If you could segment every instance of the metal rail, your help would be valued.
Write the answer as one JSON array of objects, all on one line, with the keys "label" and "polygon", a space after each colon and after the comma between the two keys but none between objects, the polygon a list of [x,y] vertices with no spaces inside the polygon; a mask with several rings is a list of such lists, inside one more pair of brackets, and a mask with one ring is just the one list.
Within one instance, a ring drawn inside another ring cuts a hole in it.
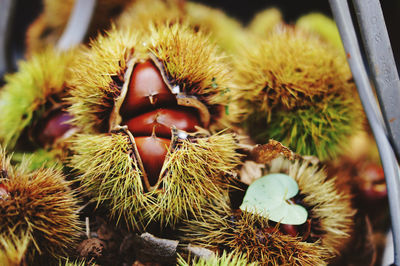
[{"label": "metal rail", "polygon": [[[394,150],[389,140],[389,135],[386,129],[377,103],[374,97],[370,82],[363,62],[348,4],[346,0],[329,0],[334,18],[337,24],[342,40],[358,91],[361,100],[378,147],[385,175],[388,193],[392,232],[393,232],[394,260],[394,265],[400,265],[400,171]],[[399,115],[400,109],[398,108],[399,102],[397,102],[397,110],[393,109],[391,100],[386,97],[387,94],[398,93],[395,82],[393,84],[391,78],[383,82],[379,81],[382,76],[386,77],[385,71],[382,75],[381,71],[390,67],[389,74],[397,70],[387,62],[382,61],[383,56],[388,56],[387,50],[391,45],[382,39],[379,42],[366,44],[366,50],[373,66],[377,68],[371,72],[374,80],[379,80],[376,84],[376,89],[382,94],[380,98],[383,106],[390,105],[383,113],[384,119],[390,123],[392,112],[395,118]],[[356,10],[359,11],[358,18],[360,22],[362,34],[367,39],[377,36],[383,36],[383,30],[387,34],[380,6],[378,0],[371,0],[368,2],[373,3],[375,9],[373,13],[361,5],[366,4],[365,0],[362,2],[355,3]],[[377,27],[367,27],[366,19],[373,20]],[[400,128],[394,128],[392,133],[396,134]],[[383,64],[385,68],[379,68]],[[386,49],[385,51],[376,51]],[[365,43],[370,42],[365,40]]]}]

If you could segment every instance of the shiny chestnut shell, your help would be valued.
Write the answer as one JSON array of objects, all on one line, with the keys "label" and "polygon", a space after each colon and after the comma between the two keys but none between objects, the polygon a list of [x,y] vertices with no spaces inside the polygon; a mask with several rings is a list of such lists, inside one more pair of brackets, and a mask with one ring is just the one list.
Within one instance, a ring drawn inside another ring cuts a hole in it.
[{"label": "shiny chestnut shell", "polygon": [[201,121],[199,113],[196,108],[178,105],[177,97],[170,90],[168,86],[165,82],[160,71],[154,63],[150,61],[138,62],[133,68],[125,96],[120,109],[119,114],[122,119],[122,124],[127,126],[128,129],[132,134],[145,173],[144,178],[144,184],[148,190],[154,188],[158,181],[171,141],[172,136],[171,131],[172,127],[188,132],[194,132],[197,126],[201,126]]},{"label": "shiny chestnut shell", "polygon": [[143,111],[154,109],[155,106],[159,107],[176,106],[177,102],[175,97],[169,90],[156,66],[150,61],[136,64],[133,70],[126,97],[119,113],[124,117],[132,117]]}]

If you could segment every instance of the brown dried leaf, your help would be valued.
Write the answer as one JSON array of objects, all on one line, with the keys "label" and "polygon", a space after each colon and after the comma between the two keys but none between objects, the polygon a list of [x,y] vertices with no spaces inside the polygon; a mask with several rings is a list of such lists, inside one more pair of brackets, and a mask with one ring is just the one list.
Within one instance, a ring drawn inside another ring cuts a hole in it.
[{"label": "brown dried leaf", "polygon": [[251,152],[251,155],[257,163],[264,164],[270,163],[272,160],[278,158],[279,156],[283,156],[288,159],[291,160],[297,159],[301,157],[279,142],[275,140],[270,139],[268,143],[266,144],[261,145],[259,144],[255,146]]}]

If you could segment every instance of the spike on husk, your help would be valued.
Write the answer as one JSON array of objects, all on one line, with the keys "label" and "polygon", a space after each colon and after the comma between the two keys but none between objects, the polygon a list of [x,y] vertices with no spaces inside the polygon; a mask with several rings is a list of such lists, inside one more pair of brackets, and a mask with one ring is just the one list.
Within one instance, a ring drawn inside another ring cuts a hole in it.
[{"label": "spike on husk", "polygon": [[242,254],[236,253],[234,252],[228,253],[224,251],[221,255],[212,257],[207,259],[203,258],[197,259],[193,259],[190,264],[182,258],[183,257],[178,258],[178,264],[176,265],[183,266],[190,266],[188,265],[197,266],[247,266],[245,265],[251,266],[255,266],[260,264],[256,263],[257,262],[249,263],[245,256]]},{"label": "spike on husk", "polygon": [[4,186],[5,193],[0,200],[0,233],[5,236],[11,230],[15,235],[27,233],[31,242],[29,249],[30,258],[35,254],[47,254],[53,257],[58,257],[66,254],[68,250],[72,248],[79,235],[80,225],[77,213],[78,208],[76,200],[73,193],[69,187],[69,182],[65,181],[61,172],[53,169],[40,169],[29,173],[26,169],[29,163],[26,159],[15,169],[10,164],[10,158],[5,156],[4,151],[1,152],[2,159],[0,183]]},{"label": "spike on husk", "polygon": [[29,234],[16,235],[11,232],[4,234],[0,234],[0,265],[7,266],[19,266],[26,265],[25,257],[26,257],[28,247],[30,240]]}]

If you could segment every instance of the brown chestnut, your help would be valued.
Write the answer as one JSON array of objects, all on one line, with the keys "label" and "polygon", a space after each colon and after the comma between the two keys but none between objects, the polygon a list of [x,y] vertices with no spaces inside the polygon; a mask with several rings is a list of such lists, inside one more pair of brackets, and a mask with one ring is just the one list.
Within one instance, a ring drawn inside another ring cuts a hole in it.
[{"label": "brown chestnut", "polygon": [[67,122],[72,119],[72,116],[68,113],[64,111],[60,110],[56,110],[43,120],[37,130],[37,140],[40,145],[44,146],[53,144],[57,139],[63,136],[66,132],[72,128],[72,125],[68,124]]},{"label": "brown chestnut", "polygon": [[177,104],[176,98],[170,91],[164,81],[157,67],[151,61],[145,61],[147,62],[137,64],[134,68],[129,85],[127,94],[120,111],[121,117],[128,117],[146,110],[154,108],[155,104],[158,107],[168,106]]},{"label": "brown chestnut", "polygon": [[159,138],[153,135],[145,137],[136,137],[135,140],[140,157],[147,175],[147,183],[145,179],[145,186],[154,186],[157,182],[170,144],[170,139]]},{"label": "brown chestnut", "polygon": [[171,138],[171,127],[174,126],[179,129],[189,132],[195,132],[195,126],[201,124],[196,111],[192,108],[178,107],[175,109],[159,109],[146,113],[137,116],[129,120],[125,123],[130,131],[136,136],[150,136],[154,132],[157,137]]}]

